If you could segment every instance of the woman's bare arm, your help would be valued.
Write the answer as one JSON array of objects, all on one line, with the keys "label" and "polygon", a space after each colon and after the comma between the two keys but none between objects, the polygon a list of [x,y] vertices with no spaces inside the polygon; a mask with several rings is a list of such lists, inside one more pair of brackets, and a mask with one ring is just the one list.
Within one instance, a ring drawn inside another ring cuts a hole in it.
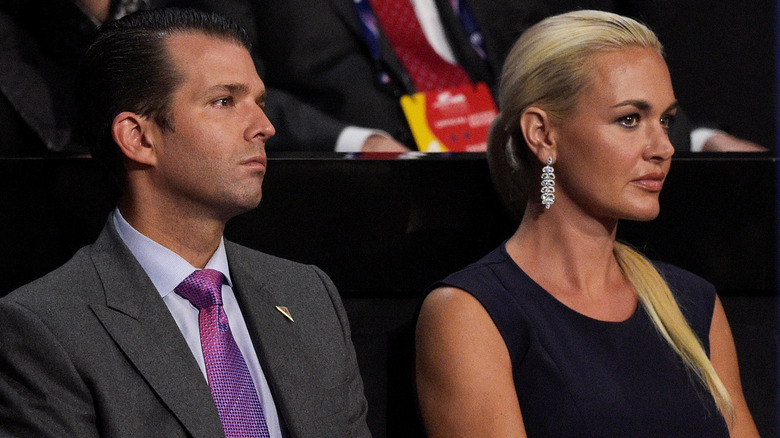
[{"label": "woman's bare arm", "polygon": [[416,336],[416,367],[417,385],[421,411],[426,429],[430,437],[526,437],[521,413],[513,380],[510,357],[502,337],[484,307],[472,296],[463,290],[447,287],[434,290],[424,301],[417,325]]},{"label": "woman's bare arm", "polygon": [[758,437],[759,435],[748,407],[743,392],[739,372],[736,349],[731,331],[723,308],[720,300],[717,296],[709,335],[710,341],[711,361],[719,377],[725,386],[731,398],[734,408],[734,420],[729,424],[730,436],[735,438],[752,437]]}]

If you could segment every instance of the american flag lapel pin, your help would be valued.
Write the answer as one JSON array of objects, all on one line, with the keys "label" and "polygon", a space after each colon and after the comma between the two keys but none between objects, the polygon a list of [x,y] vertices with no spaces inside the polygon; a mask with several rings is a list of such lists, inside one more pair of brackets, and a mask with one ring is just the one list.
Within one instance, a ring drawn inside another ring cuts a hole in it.
[{"label": "american flag lapel pin", "polygon": [[276,309],[280,312],[287,318],[292,322],[294,322],[294,320],[289,311],[287,307],[283,306],[275,306]]}]

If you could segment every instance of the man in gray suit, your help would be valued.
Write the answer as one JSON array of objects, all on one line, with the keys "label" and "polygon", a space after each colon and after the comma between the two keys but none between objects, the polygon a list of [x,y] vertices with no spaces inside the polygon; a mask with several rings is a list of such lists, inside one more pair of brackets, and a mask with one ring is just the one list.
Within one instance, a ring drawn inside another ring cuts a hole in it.
[{"label": "man in gray suit", "polygon": [[[223,410],[260,402],[238,414],[248,422],[263,423],[262,437],[368,437],[367,408],[346,315],[334,285],[320,269],[272,257],[222,239],[226,220],[258,206],[266,166],[265,143],[275,132],[264,112],[265,89],[249,54],[246,34],[236,25],[216,15],[171,9],[139,12],[102,27],[84,60],[77,91],[83,133],[94,157],[112,168],[121,189],[118,205],[95,243],[82,249],[62,267],[0,299],[0,435],[22,436],[199,437],[231,436],[231,425]],[[226,394],[237,402],[226,408],[220,400],[214,357],[209,347],[202,314],[180,287],[199,272],[216,272],[222,283],[218,322],[239,352],[230,369],[240,366],[252,391]]]}]

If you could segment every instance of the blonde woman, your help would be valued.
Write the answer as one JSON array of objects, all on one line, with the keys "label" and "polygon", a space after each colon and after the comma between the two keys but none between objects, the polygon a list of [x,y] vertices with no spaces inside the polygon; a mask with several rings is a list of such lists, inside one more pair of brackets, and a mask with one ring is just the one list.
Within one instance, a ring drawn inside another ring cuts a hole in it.
[{"label": "blonde woman", "polygon": [[480,261],[438,283],[424,301],[417,325],[417,382],[421,412],[430,437],[672,437],[742,437],[758,435],[742,393],[734,344],[723,308],[712,285],[693,274],[664,263],[652,263],[615,239],[618,220],[651,220],[659,214],[659,197],[674,151],[666,133],[678,107],[660,43],[647,26],[618,15],[594,11],[578,11],[548,18],[528,30],[516,43],[505,64],[499,95],[500,112],[491,129],[488,157],[494,182],[507,203],[522,219],[514,235]]}]

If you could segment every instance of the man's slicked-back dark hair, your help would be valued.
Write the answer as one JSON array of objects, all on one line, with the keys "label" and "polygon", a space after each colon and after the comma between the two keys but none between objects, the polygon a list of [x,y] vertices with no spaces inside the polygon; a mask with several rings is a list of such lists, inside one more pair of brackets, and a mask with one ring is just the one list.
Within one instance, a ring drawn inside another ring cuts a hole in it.
[{"label": "man's slicked-back dark hair", "polygon": [[172,131],[174,127],[171,112],[171,97],[183,79],[171,60],[166,42],[171,35],[187,33],[199,33],[239,44],[250,50],[251,44],[245,31],[235,23],[220,15],[188,9],[165,8],[140,11],[101,26],[81,61],[76,86],[76,97],[79,120],[79,130],[94,159],[105,165],[117,182],[120,192],[124,190],[126,182],[126,171],[122,154],[112,137],[111,129],[114,118],[122,112],[127,111],[151,118],[164,130]]}]

